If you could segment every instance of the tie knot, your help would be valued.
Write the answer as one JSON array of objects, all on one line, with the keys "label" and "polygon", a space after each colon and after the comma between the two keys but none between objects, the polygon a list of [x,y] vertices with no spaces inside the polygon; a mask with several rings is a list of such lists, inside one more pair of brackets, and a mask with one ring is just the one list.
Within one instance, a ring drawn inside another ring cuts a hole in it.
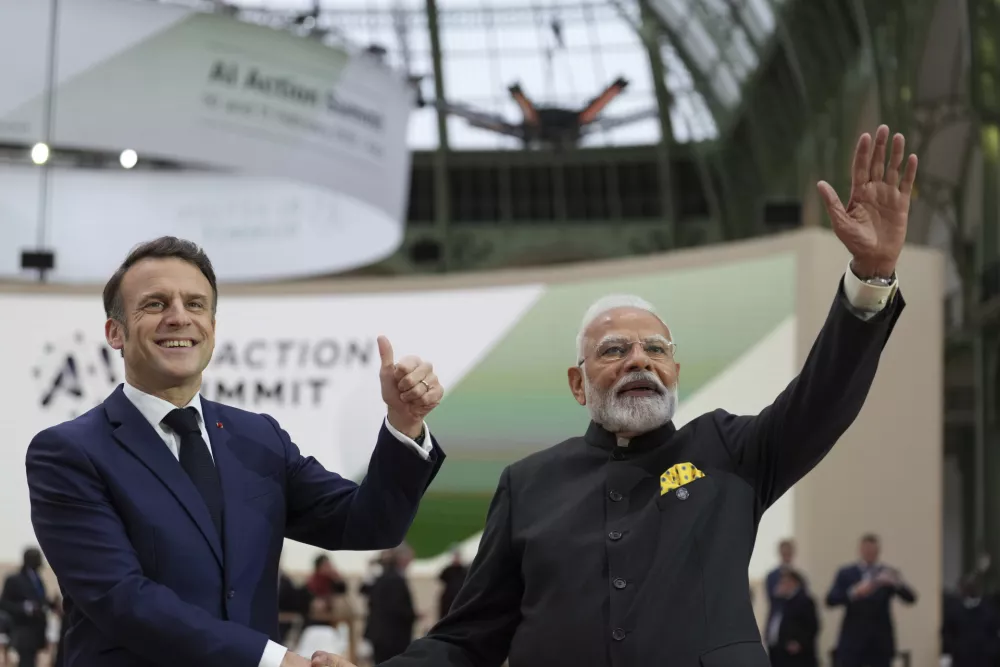
[{"label": "tie knot", "polygon": [[193,407],[172,410],[161,422],[165,424],[179,435],[182,436],[200,433],[197,410]]}]

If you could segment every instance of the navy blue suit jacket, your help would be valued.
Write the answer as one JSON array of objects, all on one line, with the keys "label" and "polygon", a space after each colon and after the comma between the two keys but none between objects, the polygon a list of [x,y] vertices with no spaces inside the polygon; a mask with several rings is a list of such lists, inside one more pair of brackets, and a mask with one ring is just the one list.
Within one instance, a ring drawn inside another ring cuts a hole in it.
[{"label": "navy blue suit jacket", "polygon": [[164,442],[119,387],[102,405],[75,419],[41,432],[31,441],[26,459],[32,523],[39,542],[64,592],[67,624],[65,667],[257,667],[268,639],[277,640],[278,565],[284,537],[330,550],[372,550],[394,547],[402,541],[416,513],[419,500],[445,457],[435,443],[430,462],[396,439],[383,426],[364,481],[359,485],[325,469],[313,457],[304,457],[273,418],[201,399],[224,497],[224,527],[221,539],[198,491]]},{"label": "navy blue suit jacket", "polygon": [[867,596],[854,600],[850,599],[850,589],[862,581],[863,573],[859,565],[853,564],[840,568],[825,600],[830,607],[846,606],[837,646],[838,655],[845,657],[892,657],[896,651],[894,631],[891,614],[891,600],[895,595],[910,605],[916,601],[916,593],[904,583],[898,586],[881,586]]}]

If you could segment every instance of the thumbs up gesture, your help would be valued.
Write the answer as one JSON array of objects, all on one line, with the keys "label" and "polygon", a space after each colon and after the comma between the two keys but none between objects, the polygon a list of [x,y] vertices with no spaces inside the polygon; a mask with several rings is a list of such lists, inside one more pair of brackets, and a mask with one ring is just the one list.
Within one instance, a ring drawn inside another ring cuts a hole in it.
[{"label": "thumbs up gesture", "polygon": [[430,363],[414,356],[406,356],[395,362],[392,345],[386,337],[380,335],[377,340],[381,362],[380,377],[382,397],[388,408],[388,421],[397,430],[411,438],[418,438],[423,430],[423,420],[440,402],[443,396],[443,389]]}]

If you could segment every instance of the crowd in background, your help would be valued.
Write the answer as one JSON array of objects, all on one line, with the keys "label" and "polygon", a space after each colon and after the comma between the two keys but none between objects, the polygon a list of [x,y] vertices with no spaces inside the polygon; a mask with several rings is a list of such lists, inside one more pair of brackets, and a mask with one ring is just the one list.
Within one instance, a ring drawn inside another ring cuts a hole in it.
[{"label": "crowd in background", "polygon": [[[859,542],[857,561],[843,566],[820,599],[827,606],[844,608],[834,656],[820,656],[817,645],[820,625],[816,592],[795,562],[795,543],[788,539],[779,544],[779,565],[769,572],[764,582],[768,607],[763,636],[773,667],[814,667],[830,664],[840,667],[888,667],[905,654],[905,647],[896,646],[892,615],[892,599],[913,605],[918,597],[897,569],[881,561],[879,537],[865,534]],[[425,620],[416,608],[406,572],[413,559],[413,550],[406,544],[375,557],[356,592],[366,601],[367,613],[359,615],[351,604],[349,584],[326,554],[316,556],[312,573],[300,584],[283,572],[278,586],[279,630],[283,644],[309,650],[348,650],[354,620],[364,620],[363,640],[356,652],[359,661],[377,664],[403,652],[414,637],[418,621]],[[41,667],[46,663],[58,667],[62,635],[58,621],[62,613],[61,599],[48,593],[41,575],[44,560],[38,548],[26,549],[21,569],[7,576],[0,594],[0,666]],[[981,575],[965,576],[957,591],[945,592],[942,637],[943,664],[953,667],[1000,667],[1000,601],[984,594]],[[449,611],[469,571],[456,550],[451,561],[439,574],[438,619]]]}]

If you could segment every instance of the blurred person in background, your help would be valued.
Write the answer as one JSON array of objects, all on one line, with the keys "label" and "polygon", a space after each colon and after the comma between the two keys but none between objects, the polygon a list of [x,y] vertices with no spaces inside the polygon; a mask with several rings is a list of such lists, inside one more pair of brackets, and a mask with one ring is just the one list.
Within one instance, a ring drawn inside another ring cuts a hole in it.
[{"label": "blurred person in background", "polygon": [[317,616],[328,623],[346,620],[351,613],[347,601],[347,586],[343,578],[334,566],[328,555],[319,555],[314,562],[314,571],[307,580],[306,587],[313,597],[313,607]]},{"label": "blurred person in background", "polygon": [[767,637],[771,667],[818,667],[818,659],[816,641],[819,630],[819,622],[815,602],[805,586],[805,581],[799,572],[789,568],[781,571],[774,589],[774,595],[781,603],[776,606],[777,612],[768,620]]},{"label": "blurred person in background", "polygon": [[890,667],[896,652],[895,639],[891,608],[892,599],[896,597],[908,604],[916,603],[916,593],[902,578],[899,571],[880,562],[880,543],[877,535],[867,534],[862,537],[859,544],[859,562],[842,567],[838,572],[826,598],[827,605],[831,607],[844,606],[845,610],[835,653],[838,667]]},{"label": "blurred person in background", "polygon": [[6,578],[0,598],[0,607],[11,617],[10,645],[18,654],[20,667],[36,667],[38,653],[47,647],[48,610],[53,606],[47,596],[45,586],[40,574],[43,563],[42,553],[36,547],[25,550],[21,569]]},{"label": "blurred person in background", "polygon": [[439,601],[439,618],[443,618],[451,608],[464,582],[468,572],[468,567],[463,563],[459,546],[454,546],[452,553],[452,560],[440,573],[438,578],[443,586]]},{"label": "blurred person in background", "polygon": [[[780,613],[784,598],[776,594],[779,583],[784,573],[794,569],[795,543],[790,539],[784,539],[779,543],[778,550],[780,560],[779,565],[768,573],[765,580],[765,586],[769,606],[768,613],[768,625],[776,615]],[[800,579],[804,589],[808,587],[805,578],[800,572],[796,572],[796,576]]]},{"label": "blurred person in background", "polygon": [[331,598],[336,595],[344,595],[347,591],[347,587],[342,577],[333,564],[328,555],[318,555],[314,561],[314,569],[307,581],[307,587],[314,597],[321,598]]},{"label": "blurred person in background", "polygon": [[374,661],[376,665],[402,653],[412,641],[414,624],[418,617],[406,577],[406,571],[413,559],[413,551],[408,545],[404,544],[389,552],[383,563],[383,570],[368,590],[369,608],[365,638],[371,643]]},{"label": "blurred person in background", "polygon": [[[852,190],[845,206],[828,183],[817,184],[836,234],[853,259],[831,291],[834,297],[828,317],[798,377],[758,416],[737,416],[720,409],[695,418],[678,430],[672,422],[677,405],[679,369],[671,330],[648,303],[638,297],[614,295],[597,301],[583,316],[568,377],[570,393],[591,415],[586,433],[514,463],[502,472],[476,558],[451,611],[402,655],[386,662],[384,667],[498,667],[507,659],[511,667],[650,667],[768,667],[769,663],[749,598],[748,565],[762,513],[822,460],[859,414],[875,376],[881,353],[904,306],[894,271],[905,241],[911,193],[917,167],[916,155],[904,160],[904,138],[883,126],[859,139],[851,172]],[[344,660],[320,653],[313,665],[344,665]]]},{"label": "blurred person in background", "polygon": [[316,459],[304,456],[273,418],[206,400],[200,395],[202,376],[214,350],[218,297],[214,268],[205,253],[192,242],[166,236],[134,248],[104,289],[106,342],[124,357],[125,381],[99,406],[73,420],[40,432],[28,446],[26,465],[33,528],[65,594],[67,632],[64,667],[300,667],[310,663],[278,643],[277,595],[279,559],[285,537],[328,550],[392,548],[403,540],[423,494],[445,457],[428,433],[424,418],[439,402],[443,392],[430,364],[412,356],[395,361],[390,343],[383,336],[378,339],[381,396],[387,407],[364,481],[359,485],[325,469]]},{"label": "blurred person in background", "polygon": [[942,653],[950,658],[950,667],[997,667],[1000,663],[1000,616],[992,601],[984,597],[982,582],[979,576],[973,574],[963,578],[958,595],[950,595],[945,597],[942,632]]}]

